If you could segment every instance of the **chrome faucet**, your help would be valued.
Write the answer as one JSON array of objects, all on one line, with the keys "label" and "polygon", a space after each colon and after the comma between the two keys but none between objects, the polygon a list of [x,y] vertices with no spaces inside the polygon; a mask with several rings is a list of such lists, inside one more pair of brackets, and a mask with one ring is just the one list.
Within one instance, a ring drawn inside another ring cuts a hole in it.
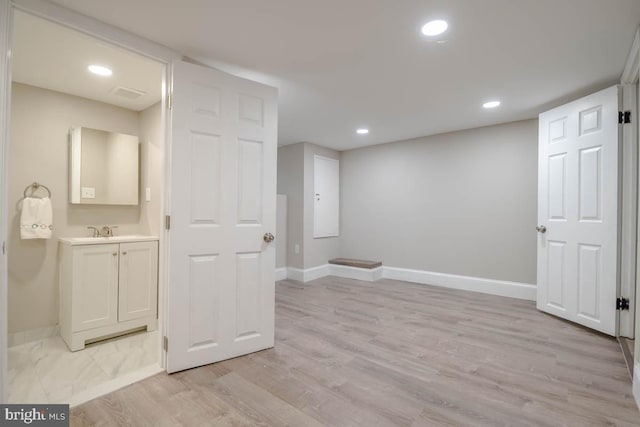
[{"label": "chrome faucet", "polygon": [[100,233],[98,234],[102,237],[111,237],[115,234],[113,234],[113,229],[118,227],[116,226],[114,226],[110,227],[105,225],[105,226],[102,227]]},{"label": "chrome faucet", "polygon": [[104,226],[100,229],[97,228],[89,225],[88,229],[92,230],[92,237],[96,238],[97,237],[113,237],[114,235],[114,229],[118,227],[116,226]]}]

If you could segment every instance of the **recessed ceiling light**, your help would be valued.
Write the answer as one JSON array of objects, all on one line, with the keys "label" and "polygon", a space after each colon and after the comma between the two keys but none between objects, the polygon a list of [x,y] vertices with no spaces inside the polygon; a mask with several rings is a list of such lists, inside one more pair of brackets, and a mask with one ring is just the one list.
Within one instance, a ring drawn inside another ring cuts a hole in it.
[{"label": "recessed ceiling light", "polygon": [[447,22],[443,20],[432,20],[423,25],[421,31],[426,36],[435,36],[439,35],[443,33],[447,30],[448,26]]},{"label": "recessed ceiling light", "polygon": [[490,101],[484,103],[483,106],[486,109],[491,109],[500,106],[501,102],[499,101]]},{"label": "recessed ceiling light", "polygon": [[104,76],[110,76],[113,74],[112,70],[106,67],[98,65],[90,65],[88,68],[89,71],[97,75]]},{"label": "recessed ceiling light", "polygon": [[356,132],[357,134],[364,135],[369,133],[369,129],[365,128],[360,128],[356,130]]}]

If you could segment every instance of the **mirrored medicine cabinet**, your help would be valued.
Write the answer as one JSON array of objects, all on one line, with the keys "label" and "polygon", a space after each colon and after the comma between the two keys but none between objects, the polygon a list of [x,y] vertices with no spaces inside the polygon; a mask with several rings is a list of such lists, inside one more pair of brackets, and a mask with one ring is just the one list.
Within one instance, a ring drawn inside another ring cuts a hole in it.
[{"label": "mirrored medicine cabinet", "polygon": [[69,187],[70,203],[75,204],[118,205],[138,205],[139,197],[139,140],[136,136],[85,127],[73,126],[70,130],[70,160]]}]

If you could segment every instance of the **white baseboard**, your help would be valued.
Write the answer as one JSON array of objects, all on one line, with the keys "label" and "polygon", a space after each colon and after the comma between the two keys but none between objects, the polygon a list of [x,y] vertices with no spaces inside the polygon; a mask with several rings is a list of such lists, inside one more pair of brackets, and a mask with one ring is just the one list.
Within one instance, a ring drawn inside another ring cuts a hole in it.
[{"label": "white baseboard", "polygon": [[483,293],[520,299],[536,301],[536,285],[474,277],[400,268],[390,267],[385,267],[383,273],[384,278],[411,282],[449,288]]},{"label": "white baseboard", "polygon": [[331,275],[330,268],[329,264],[323,265],[304,270],[304,282],[306,282],[327,276]]},{"label": "white baseboard", "polygon": [[384,278],[456,289],[534,301],[536,300],[536,285],[498,280],[433,272],[384,266],[373,269],[367,269],[331,264],[326,264],[305,270],[291,267],[287,268],[287,278],[305,283],[306,282],[330,275],[340,277],[368,281],[374,281]]},{"label": "white baseboard", "polygon": [[276,268],[275,273],[275,281],[286,280],[288,276],[287,269],[286,267],[282,267],[280,268]]},{"label": "white baseboard", "polygon": [[355,279],[365,281],[375,281],[383,278],[383,268],[379,267],[375,269],[367,269],[331,264],[326,264],[305,270],[292,267],[286,268],[286,277],[278,278],[281,269],[276,269],[276,280],[282,280],[287,279],[299,281],[305,283],[320,278],[328,276],[334,276]]},{"label": "white baseboard", "polygon": [[636,362],[634,366],[633,387],[633,395],[635,399],[635,401],[639,409],[640,409],[640,362]]},{"label": "white baseboard", "polygon": [[54,337],[60,335],[60,325],[54,325],[20,332],[10,333],[8,335],[8,347],[13,347],[27,343],[41,340]]},{"label": "white baseboard", "polygon": [[287,279],[292,280],[303,282],[304,282],[304,270],[292,267],[287,267]]},{"label": "white baseboard", "polygon": [[287,279],[299,281],[305,283],[309,281],[313,280],[330,275],[329,272],[328,264],[304,270],[292,267],[287,267]]}]

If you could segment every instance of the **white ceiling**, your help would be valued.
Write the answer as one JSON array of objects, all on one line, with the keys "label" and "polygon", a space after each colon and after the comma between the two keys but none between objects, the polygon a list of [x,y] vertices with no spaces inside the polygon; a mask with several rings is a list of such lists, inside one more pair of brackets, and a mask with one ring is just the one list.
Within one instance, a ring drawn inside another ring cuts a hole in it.
[{"label": "white ceiling", "polygon": [[[280,90],[279,144],[307,141],[342,150],[367,145],[535,117],[539,112],[565,101],[618,82],[636,29],[640,23],[640,1],[636,0],[262,0],[54,0],[60,4],[165,45],[191,57],[233,73],[277,86]],[[421,24],[433,18],[444,18],[450,22],[445,44],[428,41],[420,33]],[[494,110],[482,110],[481,103],[494,97],[502,100],[502,106]],[[366,136],[355,135],[355,128],[367,125],[372,132]]]},{"label": "white ceiling", "polygon": [[[12,66],[12,79],[17,82],[83,97],[115,105],[137,111],[143,110],[161,100],[163,72],[163,66],[157,62],[102,42],[78,32],[34,16],[16,11],[15,15]],[[107,66],[113,70],[113,75],[109,77],[99,77],[88,72],[87,67],[93,64]],[[145,93],[136,99],[130,99],[113,92],[118,86]]]}]

